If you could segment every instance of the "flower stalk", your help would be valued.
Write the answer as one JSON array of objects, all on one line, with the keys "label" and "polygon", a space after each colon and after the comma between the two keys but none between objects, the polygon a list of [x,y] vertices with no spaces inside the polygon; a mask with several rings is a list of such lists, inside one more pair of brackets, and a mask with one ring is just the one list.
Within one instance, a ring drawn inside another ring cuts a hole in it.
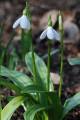
[{"label": "flower stalk", "polygon": [[59,97],[61,98],[62,89],[63,75],[63,66],[64,52],[64,43],[63,45],[64,33],[63,26],[62,15],[60,11],[59,13],[59,17],[58,15],[59,23],[59,27],[60,37],[61,41],[60,39],[61,42],[60,47],[60,54],[61,52],[60,58],[61,56],[60,61],[61,61],[60,66],[60,77],[59,90]]},{"label": "flower stalk", "polygon": [[48,56],[47,69],[48,67],[47,72],[47,89],[50,90],[49,85],[50,87],[50,41],[52,40],[53,41],[58,40],[56,41],[60,41],[60,36],[58,32],[52,27],[52,23],[51,16],[49,16],[48,21],[48,27],[41,33],[40,38],[41,40],[46,38],[47,36],[48,40]]},{"label": "flower stalk", "polygon": [[[33,70],[33,78],[36,84],[36,69],[35,58],[34,51],[33,42],[31,40],[31,45],[32,57]],[[31,23],[31,14],[29,5],[29,1],[27,0],[26,2],[26,6],[23,12],[23,14],[26,14],[26,17],[27,15]],[[32,36],[32,30],[30,31],[31,33],[31,38]]]}]

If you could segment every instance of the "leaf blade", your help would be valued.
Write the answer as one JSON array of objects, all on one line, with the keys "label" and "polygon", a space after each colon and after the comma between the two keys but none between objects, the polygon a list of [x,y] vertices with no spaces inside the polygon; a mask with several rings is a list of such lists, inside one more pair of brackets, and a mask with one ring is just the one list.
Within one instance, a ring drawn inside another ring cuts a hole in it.
[{"label": "leaf blade", "polygon": [[20,72],[7,69],[6,67],[1,66],[1,68],[0,75],[8,78],[17,86],[21,89],[23,89],[25,86],[30,85],[33,83],[31,79],[26,75]]},{"label": "leaf blade", "polygon": [[[47,68],[44,62],[38,55],[34,53],[35,61],[36,66],[36,70],[37,74],[36,73],[37,77],[36,75],[37,79],[37,84],[38,84],[43,87],[44,90],[47,90]],[[32,56],[32,52],[30,52],[25,56],[25,60],[29,71],[33,74],[33,67]],[[50,90],[53,91],[53,89],[54,89],[50,78]]]},{"label": "leaf blade", "polygon": [[11,117],[14,112],[24,101],[25,97],[23,96],[19,96],[14,98],[3,108],[3,110],[1,112],[1,120],[10,120]]},{"label": "leaf blade", "polygon": [[68,58],[68,61],[70,65],[80,65],[80,58]]},{"label": "leaf blade", "polygon": [[78,93],[72,97],[65,101],[63,113],[63,117],[61,118],[64,118],[68,113],[70,111],[75,107],[79,105],[80,105],[80,92]]}]

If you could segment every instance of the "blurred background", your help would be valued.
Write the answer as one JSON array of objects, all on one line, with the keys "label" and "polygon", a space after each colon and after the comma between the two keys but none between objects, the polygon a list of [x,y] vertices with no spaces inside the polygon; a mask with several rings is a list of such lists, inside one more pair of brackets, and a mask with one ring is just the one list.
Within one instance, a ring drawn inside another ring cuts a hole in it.
[{"label": "blurred background", "polygon": [[[35,47],[35,51],[44,58],[45,62],[46,62],[45,56],[47,52],[47,43],[45,40],[41,41],[40,41],[39,37],[41,32],[46,28],[48,19],[48,17],[50,14],[53,22],[53,26],[57,31],[58,29],[58,24],[57,20],[58,10],[61,10],[63,13],[63,17],[64,35],[64,72],[63,79],[64,77],[63,90],[63,95],[64,99],[67,98],[75,93],[80,91],[80,65],[70,66],[67,60],[69,58],[76,57],[80,57],[80,0],[29,0],[31,13],[32,15],[32,26],[33,34],[32,32],[33,38],[33,42]],[[1,43],[3,47],[6,47],[10,39],[10,33],[11,35],[13,31],[12,26],[15,20],[22,15],[22,10],[24,9],[25,5],[25,0],[0,0],[0,26],[3,26],[3,30],[2,35],[0,30],[0,37]],[[58,49],[60,44],[57,42],[55,42],[52,46],[52,47],[54,51],[52,56],[51,65],[51,76],[53,80],[54,84],[58,85],[59,83],[59,75],[56,73],[59,73],[59,68],[60,64],[59,57],[58,59],[59,53],[55,51],[59,50]],[[20,33],[21,33],[19,28],[18,30],[17,28],[16,33],[12,39],[12,44],[16,49],[17,50],[19,49]],[[71,112],[69,118],[66,119],[68,120],[80,120],[80,108],[78,108],[74,110],[76,111]],[[17,70],[23,70],[22,66],[18,66]],[[55,79],[57,80],[55,83]],[[10,51],[12,49],[11,47]]]}]

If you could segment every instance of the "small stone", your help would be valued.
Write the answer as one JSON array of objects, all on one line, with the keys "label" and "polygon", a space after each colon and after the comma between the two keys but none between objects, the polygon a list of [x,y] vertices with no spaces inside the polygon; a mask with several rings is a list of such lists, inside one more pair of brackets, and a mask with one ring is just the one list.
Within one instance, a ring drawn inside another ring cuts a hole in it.
[{"label": "small stone", "polygon": [[59,85],[60,81],[60,78],[59,74],[55,73],[50,73],[51,79],[53,83],[53,84],[58,85]]},{"label": "small stone", "polygon": [[74,43],[78,41],[80,36],[79,33],[79,29],[76,24],[73,23],[69,21],[65,21],[63,25],[64,25],[64,36],[65,42],[69,42],[67,43],[73,42]]}]

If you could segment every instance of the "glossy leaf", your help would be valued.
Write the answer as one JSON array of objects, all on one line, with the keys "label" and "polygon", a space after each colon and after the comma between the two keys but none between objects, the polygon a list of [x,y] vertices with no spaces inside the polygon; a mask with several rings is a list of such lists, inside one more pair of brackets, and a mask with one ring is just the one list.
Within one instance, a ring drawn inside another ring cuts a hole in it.
[{"label": "glossy leaf", "polygon": [[1,110],[2,112],[1,104],[0,106],[0,120],[1,120]]},{"label": "glossy leaf", "polygon": [[3,109],[1,112],[1,120],[10,120],[10,119],[17,108],[24,102],[25,98],[26,97],[21,96],[17,96],[19,97],[16,97],[9,102]]},{"label": "glossy leaf", "polygon": [[16,85],[21,89],[25,88],[24,87],[32,84],[32,80],[26,75],[22,73],[17,71],[13,71],[6,68],[2,66],[1,67],[0,75],[8,78]]},{"label": "glossy leaf", "polygon": [[77,106],[80,105],[80,92],[78,93],[72,97],[66,100],[64,106],[63,117],[64,119],[65,115],[67,115],[68,113],[69,112]]},{"label": "glossy leaf", "polygon": [[[56,92],[48,92],[50,93],[46,93],[49,99],[49,101],[52,107],[52,111],[51,109],[50,114],[51,112],[50,116],[52,119],[50,120],[59,120],[61,118],[63,110],[63,108],[60,100],[59,97]],[[51,114],[52,114],[52,115],[51,116]]]},{"label": "glossy leaf", "polygon": [[68,61],[70,65],[80,65],[80,58],[68,58]]},{"label": "glossy leaf", "polygon": [[34,85],[30,85],[25,87],[24,88],[21,92],[22,93],[38,93],[45,92],[49,92],[47,91],[43,91],[41,86]]},{"label": "glossy leaf", "polygon": [[[33,105],[25,112],[24,116],[25,120],[34,120],[34,118],[37,113],[46,109],[50,109],[49,108],[48,106],[40,105]],[[50,105],[50,107],[51,107],[51,106]]]},{"label": "glossy leaf", "polygon": [[15,91],[18,93],[20,92],[20,89],[15,85],[9,81],[7,80],[6,82],[6,80],[1,78],[0,81],[0,86],[5,86],[5,87]]},{"label": "glossy leaf", "polygon": [[[47,90],[47,68],[44,62],[40,57],[35,54],[34,53],[36,67],[37,77],[37,81],[36,82],[46,90]],[[25,60],[29,71],[33,74],[33,67],[32,56],[32,52],[30,52],[26,55]],[[50,83],[50,90],[53,91],[53,86],[51,82]],[[51,80],[50,79],[50,81],[51,81]]]},{"label": "glossy leaf", "polygon": [[1,101],[3,96],[1,94],[0,96],[0,120],[1,120],[1,114],[2,108]]},{"label": "glossy leaf", "polygon": [[59,120],[61,118],[62,112],[63,109],[61,104],[59,100],[59,98],[56,93],[52,92],[44,92],[47,96],[48,103],[46,104],[38,104],[30,106],[26,112],[24,116],[25,116],[25,120],[33,120],[36,114],[41,111],[45,110],[46,111],[47,109],[47,113],[51,111],[52,111],[52,113],[53,119],[50,119],[53,120],[54,119],[55,120]]}]

